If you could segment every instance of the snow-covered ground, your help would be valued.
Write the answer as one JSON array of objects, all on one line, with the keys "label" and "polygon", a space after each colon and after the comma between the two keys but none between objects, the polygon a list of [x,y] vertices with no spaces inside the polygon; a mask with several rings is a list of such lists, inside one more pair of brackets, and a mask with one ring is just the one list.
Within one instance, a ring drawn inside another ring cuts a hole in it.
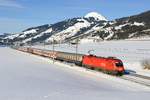
[{"label": "snow-covered ground", "polygon": [[149,100],[150,96],[150,88],[118,78],[108,75],[106,75],[101,73],[89,71],[85,69],[78,67],[71,67],[68,65],[57,62],[53,63],[50,59],[36,56],[34,55],[18,51],[5,47],[0,47],[0,100],[86,100],[134,100],[132,99],[139,100],[143,99],[145,100]]},{"label": "snow-covered ground", "polygon": [[[120,59],[124,62],[124,67],[125,65],[126,70],[140,74],[150,76],[150,71],[148,70],[144,70],[141,64],[141,62],[145,59],[150,59],[150,41],[131,40],[122,41],[124,40],[120,41],[105,41],[97,43],[91,43],[91,41],[89,41],[89,44],[86,40],[87,43],[82,42],[84,43],[78,45],[78,53],[87,54],[89,50],[93,51],[91,53],[96,55],[98,56],[102,56],[106,57],[110,56],[114,56]],[[55,50],[68,52],[72,52],[75,53],[76,51],[76,45],[62,44],[64,45],[55,45]],[[46,46],[35,46],[33,47],[39,48],[43,48],[47,49],[52,50],[52,46],[50,45]]]}]

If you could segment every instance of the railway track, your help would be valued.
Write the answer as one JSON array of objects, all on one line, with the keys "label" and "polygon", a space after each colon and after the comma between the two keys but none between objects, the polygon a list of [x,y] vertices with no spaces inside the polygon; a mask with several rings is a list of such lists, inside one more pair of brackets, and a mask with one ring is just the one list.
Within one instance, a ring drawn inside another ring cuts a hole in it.
[{"label": "railway track", "polygon": [[[132,82],[137,83],[141,85],[143,85],[149,87],[150,87],[150,77],[138,74],[132,73],[129,74],[121,76],[119,76],[119,78]],[[88,71],[96,73],[94,72],[98,72],[95,70],[87,69]],[[77,66],[78,65],[71,65],[73,66]],[[80,66],[78,66],[78,67],[79,67]],[[101,73],[102,73],[102,72],[101,71]],[[105,74],[106,74],[106,73],[105,72]]]},{"label": "railway track", "polygon": [[[150,77],[145,76],[133,73],[129,73],[129,74],[124,75],[119,78],[126,80],[137,83],[143,85],[150,87]],[[41,54],[36,54],[39,55]],[[26,52],[25,50],[24,52]],[[45,55],[44,57],[46,57]],[[20,49],[20,51],[21,51],[21,50]],[[30,53],[30,52],[29,51],[29,53]],[[54,60],[54,59],[53,58],[53,60]]]},{"label": "railway track", "polygon": [[140,84],[146,86],[150,87],[150,77],[137,74],[131,73],[132,74],[125,75],[121,77],[122,79],[126,80]]},{"label": "railway track", "polygon": [[130,73],[130,76],[133,76],[145,79],[150,80],[150,77],[137,74],[133,73]]},{"label": "railway track", "polygon": [[[136,83],[141,84],[139,85],[143,85],[149,87],[150,87],[150,77],[138,74],[133,73],[129,73],[131,74],[124,75],[120,77],[119,75],[119,78],[130,81]],[[95,70],[87,69],[88,71],[96,73],[94,72],[98,72]],[[78,65],[69,65],[72,66],[76,66]],[[79,67],[80,66],[78,66],[78,67]],[[101,71],[101,73],[102,73],[102,72]],[[106,74],[106,73],[105,72],[105,74]]]}]

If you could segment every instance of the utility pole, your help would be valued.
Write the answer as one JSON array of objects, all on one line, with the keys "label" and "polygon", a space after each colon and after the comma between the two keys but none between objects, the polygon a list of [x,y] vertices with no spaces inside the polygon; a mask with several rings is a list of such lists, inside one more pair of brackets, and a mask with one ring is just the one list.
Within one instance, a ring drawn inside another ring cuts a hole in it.
[{"label": "utility pole", "polygon": [[44,42],[44,50],[45,48],[45,40]]},{"label": "utility pole", "polygon": [[54,62],[54,45],[55,47],[54,42],[54,37],[53,39],[53,43],[52,41],[53,45],[53,64]]},{"label": "utility pole", "polygon": [[76,60],[77,62],[77,58],[78,50],[78,38],[76,41]]},{"label": "utility pole", "polygon": [[29,46],[31,49],[32,45],[31,40],[29,43]]},{"label": "utility pole", "polygon": [[[78,37],[75,42],[76,44],[76,62],[77,60],[78,48]],[[77,34],[78,33],[78,29],[75,24],[75,29]]]}]

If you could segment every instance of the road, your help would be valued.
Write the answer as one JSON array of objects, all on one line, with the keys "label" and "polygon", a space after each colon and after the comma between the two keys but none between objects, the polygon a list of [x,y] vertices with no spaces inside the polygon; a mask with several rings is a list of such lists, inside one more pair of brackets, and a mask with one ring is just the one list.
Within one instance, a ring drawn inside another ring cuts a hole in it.
[{"label": "road", "polygon": [[129,100],[131,99],[140,100],[144,98],[145,100],[149,100],[150,96],[150,92],[148,88],[135,84],[131,84],[122,80],[114,79],[109,79],[112,77],[105,78],[107,77],[93,75],[88,73],[76,70],[71,69],[64,66],[60,64],[59,65],[54,63],[54,64],[47,59],[42,58],[37,56],[25,53],[18,51],[5,47],[0,47],[0,99],[3,100],[58,100],[111,100]]}]

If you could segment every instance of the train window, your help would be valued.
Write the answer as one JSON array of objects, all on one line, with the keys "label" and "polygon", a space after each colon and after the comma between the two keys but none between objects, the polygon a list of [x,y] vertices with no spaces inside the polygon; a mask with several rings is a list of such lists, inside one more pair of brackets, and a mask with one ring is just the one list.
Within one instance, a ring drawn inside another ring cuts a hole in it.
[{"label": "train window", "polygon": [[121,62],[117,62],[116,65],[118,67],[122,67],[123,65],[123,63]]}]

